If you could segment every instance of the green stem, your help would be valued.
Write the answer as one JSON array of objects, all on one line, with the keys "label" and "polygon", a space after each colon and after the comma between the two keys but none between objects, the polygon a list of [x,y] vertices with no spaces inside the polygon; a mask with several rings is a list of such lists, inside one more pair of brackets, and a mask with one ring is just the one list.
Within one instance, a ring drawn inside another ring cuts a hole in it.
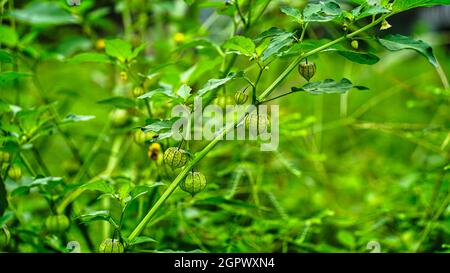
[{"label": "green stem", "polygon": [[145,99],[144,99],[148,115],[149,115],[149,118],[152,118],[152,113],[149,101],[146,97]]},{"label": "green stem", "polygon": [[242,13],[238,3],[238,0],[235,0],[235,5],[238,13],[245,28],[246,24],[247,26],[245,18]]},{"label": "green stem", "polygon": [[[120,160],[121,156],[118,156],[119,151],[122,143],[124,139],[122,138],[116,138],[113,144],[109,160],[106,169],[102,172],[96,176],[89,181],[95,181],[93,180],[98,179],[102,176],[110,176],[112,172],[115,168]],[[85,190],[85,189],[78,188],[65,197],[61,202],[57,208],[57,213],[62,213],[68,205],[81,195]],[[91,151],[97,150],[98,148],[94,149],[95,147],[99,147],[100,143],[99,138]],[[88,157],[89,159],[92,157]]]},{"label": "green stem", "polygon": [[132,36],[132,31],[133,33],[132,26],[132,22],[130,9],[129,4],[129,0],[125,0],[124,3],[123,11],[122,12],[122,16],[124,28],[125,38],[129,41],[131,40]]},{"label": "green stem", "polygon": [[449,82],[445,73],[441,65],[440,66],[439,62],[437,67],[435,67],[437,73],[440,78],[444,88],[447,89],[449,89],[450,87]]},{"label": "green stem", "polygon": [[256,17],[254,21],[254,22],[258,21],[261,16],[262,16],[264,12],[267,8],[271,1],[272,0],[267,0],[264,5],[263,7]]},{"label": "green stem", "polygon": [[44,172],[45,176],[50,176],[50,172],[45,162],[42,158],[41,154],[40,154],[39,150],[34,147],[33,146],[32,150],[37,162],[42,170]]},{"label": "green stem", "polygon": [[249,0],[248,16],[247,17],[247,27],[248,29],[251,25],[252,9],[252,0]]},{"label": "green stem", "polygon": [[315,54],[336,44],[354,36],[358,35],[358,34],[367,30],[380,23],[386,16],[382,16],[382,17],[356,31],[353,32],[345,36],[343,36],[312,50],[297,57],[283,72],[264,92],[260,95],[258,100],[261,101],[272,93],[275,88],[296,68],[303,59],[307,57]]},{"label": "green stem", "polygon": [[[169,197],[174,191],[182,180],[193,167],[213,149],[218,142],[241,121],[245,116],[245,115],[239,119],[237,123],[230,124],[226,127],[207,145],[201,150],[177,176],[164,192],[161,196],[128,237],[129,242],[132,240],[142,232],[145,227],[161,206]],[[348,35],[344,36],[308,52],[296,58],[280,76],[259,96],[259,101],[263,101],[289,74],[300,62],[304,58],[319,52],[333,45],[367,30],[381,22],[386,17],[380,17],[379,19]]]},{"label": "green stem", "polygon": [[128,239],[130,241],[140,234],[146,225],[157,211],[160,207],[168,198],[177,187],[180,182],[197,163],[198,162],[209,153],[210,150],[214,148],[217,143],[231,130],[236,126],[233,124],[227,127],[219,134],[206,146],[198,153],[180,173],[168,187],[163,194],[157,201],[155,204],[139,223],[129,236]]},{"label": "green stem", "polygon": [[418,243],[415,248],[415,252],[418,252],[421,246],[434,227],[435,223],[446,209],[450,203],[450,191],[449,191],[441,206],[440,206],[435,214],[432,219],[428,222],[424,231]]},{"label": "green stem", "polygon": [[302,42],[304,38],[305,33],[308,26],[308,23],[304,23],[306,24],[302,25],[302,30],[301,35],[299,39],[299,42]]},{"label": "green stem", "polygon": [[36,173],[29,162],[26,158],[22,153],[19,153],[19,156],[21,160],[30,174],[34,177],[38,176],[37,175]]}]

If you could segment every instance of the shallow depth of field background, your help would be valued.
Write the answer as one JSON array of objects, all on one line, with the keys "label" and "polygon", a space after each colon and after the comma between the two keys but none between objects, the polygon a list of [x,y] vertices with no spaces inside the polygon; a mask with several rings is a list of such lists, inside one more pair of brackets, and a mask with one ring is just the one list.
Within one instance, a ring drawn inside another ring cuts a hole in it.
[{"label": "shallow depth of field background", "polygon": [[[360,50],[370,49],[382,59],[373,66],[353,64],[337,54],[323,53],[310,59],[318,65],[314,80],[349,78],[354,84],[370,87],[365,91],[352,90],[346,95],[315,95],[299,93],[271,102],[280,105],[280,144],[277,152],[260,152],[257,142],[228,141],[220,143],[196,168],[205,174],[208,180],[207,189],[193,198],[187,193],[177,190],[146,228],[146,234],[156,240],[143,246],[140,251],[273,252],[369,252],[366,245],[371,241],[379,242],[382,252],[448,252],[450,241],[450,211],[448,207],[449,177],[448,169],[450,144],[442,145],[450,127],[449,90],[444,89],[436,71],[425,58],[413,51],[387,52],[375,41],[368,43],[360,41]],[[96,101],[113,96],[130,96],[130,85],[119,80],[119,69],[106,64],[71,64],[64,61],[76,53],[97,50],[100,39],[123,37],[121,1],[82,1],[83,5],[90,4],[90,11],[103,6],[107,9],[106,15],[95,20],[88,30],[76,25],[38,26],[18,22],[19,33],[27,34],[36,31],[38,35],[31,47],[43,56],[36,71],[50,101],[55,102],[61,117],[68,114],[95,115],[96,119],[66,126],[83,155],[87,154],[108,118],[112,107]],[[200,66],[196,80],[190,83],[194,90],[201,88],[208,79],[217,78],[220,62],[207,53],[194,55],[193,50],[173,51],[187,41],[202,36],[221,44],[232,30],[226,16],[215,15],[211,8],[190,8],[182,1],[136,1],[132,2],[132,17],[136,31],[130,39],[136,43],[143,38],[147,45],[139,66],[143,72],[156,65],[172,63],[160,71],[159,82],[179,85],[185,73],[194,65]],[[400,33],[421,39],[431,44],[444,71],[450,71],[449,17],[436,22],[427,17],[431,9],[418,9],[401,15],[390,21],[394,28],[377,34]],[[147,147],[136,145],[132,140],[133,129],[144,124],[143,112],[129,127],[106,131],[104,143],[90,169],[93,174],[100,173],[106,166],[113,135],[129,132],[129,145],[124,145],[125,156],[112,175],[128,176],[147,171],[151,163],[147,156]],[[20,229],[10,228],[24,241],[13,251],[34,252],[51,251],[37,243],[37,234],[49,212],[43,196],[33,193],[12,198],[12,204],[20,217]],[[38,139],[35,143],[52,175],[65,177],[70,185],[71,177],[67,170],[71,155],[58,133]],[[21,107],[32,107],[42,104],[32,79],[20,79],[17,87],[10,85],[0,85],[0,99],[13,104],[19,95]],[[252,37],[273,26],[293,30],[297,25],[279,11],[281,5],[301,6],[303,1],[273,1],[259,23],[246,36]],[[80,197],[73,209],[73,216],[103,207],[98,193],[89,192]],[[338,37],[341,28],[330,23],[313,27],[307,34],[308,38]],[[260,89],[268,86],[287,66],[288,61],[274,61],[260,82]],[[280,94],[306,82],[294,71],[273,94]],[[170,109],[165,102],[156,100],[151,103],[155,114],[158,118],[170,118]],[[101,222],[94,222],[87,225],[96,245],[104,239]],[[83,251],[89,251],[77,229],[72,226],[65,239],[80,242]],[[138,223],[132,209],[124,226],[127,235]],[[234,71],[245,69],[248,65],[248,58],[238,57]],[[230,96],[245,83],[237,81],[226,88]],[[200,150],[207,142],[198,141],[190,144],[192,151]],[[437,220],[431,216],[442,206],[447,207]],[[7,179],[7,189],[13,190],[19,183]],[[16,7],[21,9],[28,1],[15,1]],[[166,186],[161,186],[154,195],[159,196]],[[155,89],[157,81],[148,85],[148,90]],[[250,70],[249,75],[254,78],[257,70]],[[143,30],[138,27],[146,21],[147,25]],[[19,70],[26,71],[26,66],[19,66]]]}]

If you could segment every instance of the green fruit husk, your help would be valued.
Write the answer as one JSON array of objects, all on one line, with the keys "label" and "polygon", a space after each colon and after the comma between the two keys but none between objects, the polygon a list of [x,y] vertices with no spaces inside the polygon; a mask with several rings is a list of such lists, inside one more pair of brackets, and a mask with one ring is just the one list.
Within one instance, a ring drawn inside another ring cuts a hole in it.
[{"label": "green fruit husk", "polygon": [[187,152],[181,149],[173,147],[170,147],[165,151],[164,156],[164,162],[168,165],[173,168],[178,168],[182,167],[186,164],[188,160],[188,156]]},{"label": "green fruit husk", "polygon": [[99,253],[123,253],[124,251],[124,247],[122,243],[119,240],[115,239],[107,238],[109,239],[106,239],[100,244],[99,249]]},{"label": "green fruit husk", "polygon": [[189,193],[193,196],[202,191],[205,189],[207,184],[205,176],[202,173],[198,172],[191,172],[186,176],[185,180],[180,183],[180,188],[184,191]]},{"label": "green fruit husk", "polygon": [[300,64],[299,63],[298,70],[299,72],[302,76],[304,78],[309,82],[310,79],[314,76],[316,71],[316,67],[315,63],[311,62],[304,62]]}]

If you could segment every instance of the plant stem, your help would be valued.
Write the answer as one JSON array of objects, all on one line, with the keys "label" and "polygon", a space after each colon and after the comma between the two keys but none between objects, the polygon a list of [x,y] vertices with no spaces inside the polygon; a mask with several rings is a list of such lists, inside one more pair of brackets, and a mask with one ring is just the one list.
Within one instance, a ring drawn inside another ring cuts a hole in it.
[{"label": "plant stem", "polygon": [[235,0],[235,6],[239,15],[244,26],[245,28],[247,24],[246,23],[245,17],[243,15],[239,6],[238,1],[239,0]]},{"label": "plant stem", "polygon": [[263,7],[256,17],[255,18],[254,22],[255,20],[255,22],[259,20],[258,19],[262,16],[264,12],[267,8],[271,1],[272,0],[267,0]]},{"label": "plant stem", "polygon": [[189,163],[178,175],[174,180],[168,187],[163,194],[157,201],[147,214],[144,217],[137,226],[132,232],[127,239],[130,241],[140,234],[146,225],[157,211],[162,204],[163,204],[176,188],[181,181],[201,159],[207,155],[211,149],[213,149],[218,142],[231,130],[234,128],[235,124],[232,124],[227,127],[219,134],[206,146],[192,159]]},{"label": "plant stem", "polygon": [[145,99],[144,99],[148,115],[149,115],[149,118],[152,118],[152,113],[149,101],[146,97]]},{"label": "plant stem", "polygon": [[37,175],[36,173],[29,162],[26,158],[22,153],[19,153],[19,156],[21,160],[30,174],[34,177],[38,176]]},{"label": "plant stem", "polygon": [[441,65],[438,62],[438,66],[436,67],[435,68],[440,78],[444,88],[447,89],[449,89],[450,87],[449,82],[445,73]]},{"label": "plant stem", "polygon": [[421,246],[427,237],[434,227],[434,222],[436,222],[445,210],[450,203],[450,191],[448,191],[448,193],[441,206],[440,206],[435,214],[432,219],[428,222],[424,231],[418,243],[415,248],[415,252],[418,252]]},{"label": "plant stem", "polygon": [[[196,155],[189,163],[177,176],[164,192],[154,205],[138,224],[128,237],[128,240],[131,241],[142,232],[145,227],[161,206],[175,190],[181,181],[195,165],[213,149],[218,142],[223,139],[223,137],[245,118],[245,115],[239,119],[237,123],[230,124],[223,128],[221,132],[208,144],[199,152]],[[304,58],[319,52],[333,45],[367,30],[381,22],[386,16],[383,16],[371,23],[352,33],[337,39],[308,52],[297,57],[279,77],[259,96],[258,101],[262,101],[269,96],[274,89],[280,84],[299,63]]]},{"label": "plant stem", "polygon": [[132,21],[130,9],[130,5],[129,0],[126,0],[122,3],[124,3],[123,11],[122,12],[122,16],[124,28],[124,32],[126,40],[131,41],[133,31],[132,28]]},{"label": "plant stem", "polygon": [[42,158],[41,154],[40,154],[39,150],[34,147],[33,146],[32,151],[39,165],[43,172],[44,172],[45,176],[50,176],[50,172],[45,162]]},{"label": "plant stem", "polygon": [[261,101],[272,93],[275,88],[289,75],[291,71],[295,69],[302,60],[307,57],[315,54],[336,44],[354,36],[358,35],[358,34],[367,30],[380,23],[386,16],[383,16],[371,23],[345,36],[343,36],[312,50],[297,57],[283,72],[264,92],[260,95],[258,100]]}]

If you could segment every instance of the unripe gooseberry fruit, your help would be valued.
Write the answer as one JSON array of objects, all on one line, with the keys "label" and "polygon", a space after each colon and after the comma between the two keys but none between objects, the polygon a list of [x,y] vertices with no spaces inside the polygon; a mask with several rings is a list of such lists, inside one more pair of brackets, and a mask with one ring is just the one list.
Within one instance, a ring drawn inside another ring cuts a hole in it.
[{"label": "unripe gooseberry fruit", "polygon": [[116,127],[121,127],[127,124],[129,120],[129,116],[127,111],[123,109],[116,109],[111,112],[111,117],[112,125]]},{"label": "unripe gooseberry fruit", "polygon": [[314,76],[316,71],[316,67],[315,63],[306,61],[299,64],[298,69],[299,72],[302,76],[304,78],[309,82],[310,79]]},{"label": "unripe gooseberry fruit", "polygon": [[256,113],[252,113],[247,116],[245,120],[245,125],[247,130],[250,130],[250,132],[257,132],[257,134],[262,133],[267,133],[270,125],[269,120],[267,116],[262,114],[257,115]]},{"label": "unripe gooseberry fruit", "polygon": [[205,176],[202,173],[198,172],[191,172],[186,176],[185,180],[180,183],[180,188],[184,191],[189,193],[193,196],[198,193],[204,190],[205,189],[207,184]]},{"label": "unripe gooseberry fruit", "polygon": [[233,105],[233,97],[229,96],[219,96],[214,100],[214,104],[215,104],[221,107],[221,108],[225,108],[228,105]]},{"label": "unripe gooseberry fruit", "polygon": [[120,79],[123,81],[127,81],[128,77],[128,75],[126,71],[121,71],[120,74]]},{"label": "unripe gooseberry fruit", "polygon": [[138,86],[134,88],[132,92],[134,97],[137,97],[135,98],[142,96],[144,94],[144,90],[143,87],[139,86]]},{"label": "unripe gooseberry fruit", "polygon": [[189,157],[186,151],[183,150],[175,147],[170,147],[165,151],[164,156],[164,161],[165,163],[173,168],[179,168],[184,166],[187,162]]},{"label": "unripe gooseberry fruit", "polygon": [[357,40],[353,40],[351,41],[351,45],[354,49],[358,49],[359,45],[359,42]]},{"label": "unripe gooseberry fruit", "polygon": [[240,105],[245,103],[248,99],[248,95],[244,92],[243,91],[240,91],[236,92],[234,97],[236,104]]},{"label": "unripe gooseberry fruit", "polygon": [[100,245],[99,248],[99,252],[102,253],[123,253],[124,251],[124,247],[122,243],[118,240],[117,239],[113,239],[107,238],[109,239],[105,239]]},{"label": "unripe gooseberry fruit", "polygon": [[60,215],[52,215],[48,217],[45,221],[45,225],[47,230],[51,233],[61,233],[65,231],[69,228],[70,224],[68,217],[62,214]]},{"label": "unripe gooseberry fruit", "polygon": [[16,181],[20,179],[22,176],[22,171],[20,167],[15,165],[13,166],[11,166],[8,171],[8,175],[11,179]]},{"label": "unripe gooseberry fruit", "polygon": [[11,157],[10,153],[5,151],[0,151],[0,166],[3,163],[9,162],[9,161]]},{"label": "unripe gooseberry fruit", "polygon": [[137,130],[135,133],[133,138],[136,144],[145,144],[145,142],[151,140],[155,135],[155,133],[150,131],[146,132],[145,132],[141,130]]}]

